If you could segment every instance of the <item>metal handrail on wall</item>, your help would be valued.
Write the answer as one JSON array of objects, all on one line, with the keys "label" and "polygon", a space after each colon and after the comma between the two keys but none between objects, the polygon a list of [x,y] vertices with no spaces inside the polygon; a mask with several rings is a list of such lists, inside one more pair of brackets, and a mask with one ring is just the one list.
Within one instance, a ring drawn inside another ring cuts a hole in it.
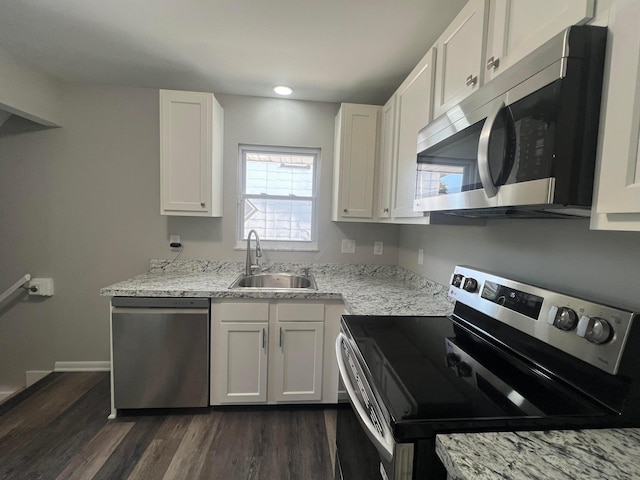
[{"label": "metal handrail on wall", "polygon": [[21,288],[27,288],[27,284],[31,279],[30,274],[26,274],[16,282],[0,296],[0,303],[10,296],[16,291]]}]

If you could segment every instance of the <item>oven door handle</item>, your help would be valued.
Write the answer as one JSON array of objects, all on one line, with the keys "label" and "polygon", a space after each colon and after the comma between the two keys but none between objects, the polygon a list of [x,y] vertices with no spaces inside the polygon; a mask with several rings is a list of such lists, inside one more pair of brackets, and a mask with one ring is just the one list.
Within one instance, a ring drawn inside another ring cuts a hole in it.
[{"label": "oven door handle", "polygon": [[342,356],[342,349],[341,344],[343,340],[347,342],[346,336],[340,332],[337,337],[335,345],[336,355],[339,371],[352,404],[356,411],[357,416],[367,435],[381,455],[388,461],[392,461],[394,453],[394,443],[393,438],[383,418],[380,418],[380,424],[384,434],[380,434],[370,419],[366,408],[362,405],[350,380],[347,369]]}]

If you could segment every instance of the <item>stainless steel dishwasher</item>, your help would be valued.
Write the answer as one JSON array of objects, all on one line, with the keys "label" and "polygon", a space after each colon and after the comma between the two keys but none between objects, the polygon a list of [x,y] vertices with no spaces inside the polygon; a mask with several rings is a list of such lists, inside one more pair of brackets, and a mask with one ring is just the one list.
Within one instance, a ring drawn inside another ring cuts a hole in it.
[{"label": "stainless steel dishwasher", "polygon": [[112,303],[113,378],[114,394],[114,408],[119,409],[193,407],[209,406],[209,324],[210,300],[205,298],[165,298],[113,297]]}]

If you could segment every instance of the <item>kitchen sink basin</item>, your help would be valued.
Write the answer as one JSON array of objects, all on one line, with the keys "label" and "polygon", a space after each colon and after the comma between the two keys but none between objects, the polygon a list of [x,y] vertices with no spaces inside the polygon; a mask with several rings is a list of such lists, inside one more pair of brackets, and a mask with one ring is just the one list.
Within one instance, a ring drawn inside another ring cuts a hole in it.
[{"label": "kitchen sink basin", "polygon": [[305,276],[288,273],[262,273],[248,276],[242,274],[230,285],[229,289],[236,289],[240,288],[245,289],[249,288],[258,289],[318,289],[313,275]]}]

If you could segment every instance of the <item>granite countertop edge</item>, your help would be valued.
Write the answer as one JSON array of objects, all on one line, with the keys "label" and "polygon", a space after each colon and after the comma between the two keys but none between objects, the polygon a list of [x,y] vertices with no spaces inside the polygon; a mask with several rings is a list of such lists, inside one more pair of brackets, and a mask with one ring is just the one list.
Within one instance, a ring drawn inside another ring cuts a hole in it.
[{"label": "granite countertop edge", "polygon": [[449,315],[453,309],[453,302],[448,298],[448,288],[401,267],[392,265],[310,264],[282,262],[262,265],[263,272],[283,272],[302,273],[307,267],[316,280],[318,290],[284,290],[270,289],[252,290],[227,288],[244,271],[244,263],[200,260],[188,260],[173,262],[162,260],[151,260],[148,272],[100,289],[100,296],[155,297],[194,297],[218,299],[294,299],[342,301],[349,313],[363,315]]},{"label": "granite countertop edge", "polygon": [[592,480],[628,480],[640,478],[640,463],[637,459],[640,452],[640,428],[613,428],[607,429],[564,430],[516,432],[494,432],[436,435],[436,452],[447,470],[449,480],[564,480],[569,479]]}]

